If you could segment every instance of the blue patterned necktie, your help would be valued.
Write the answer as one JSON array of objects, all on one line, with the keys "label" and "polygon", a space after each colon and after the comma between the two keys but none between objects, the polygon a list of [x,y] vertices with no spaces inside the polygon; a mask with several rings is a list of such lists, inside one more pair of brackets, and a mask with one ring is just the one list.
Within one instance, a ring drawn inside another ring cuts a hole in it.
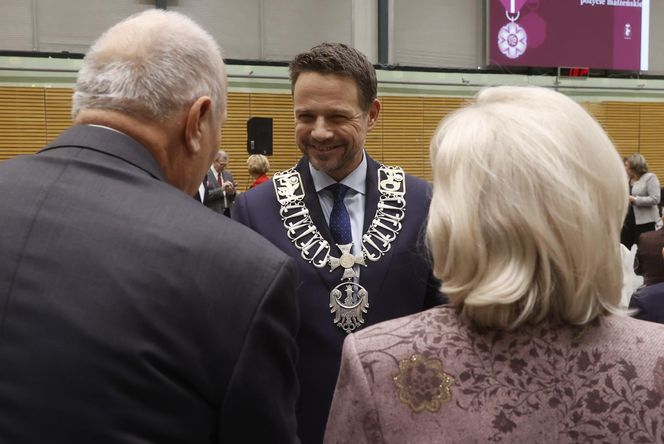
[{"label": "blue patterned necktie", "polygon": [[352,235],[350,219],[347,209],[344,203],[344,197],[349,189],[349,187],[340,183],[336,183],[325,188],[333,193],[334,202],[329,221],[329,227],[334,240],[336,244],[343,245],[352,243]]}]

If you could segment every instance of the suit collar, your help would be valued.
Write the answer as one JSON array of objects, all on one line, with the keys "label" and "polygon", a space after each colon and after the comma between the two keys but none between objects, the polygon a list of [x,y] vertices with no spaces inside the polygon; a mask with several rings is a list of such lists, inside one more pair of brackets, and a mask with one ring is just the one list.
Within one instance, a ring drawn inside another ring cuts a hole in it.
[{"label": "suit collar", "polygon": [[[314,223],[325,239],[329,241],[335,251],[336,249],[335,243],[331,242],[332,236],[322,211],[312,176],[309,167],[309,161],[306,156],[301,158],[295,168],[301,174],[305,195],[304,203],[310,210],[310,214]],[[365,158],[367,163],[365,183],[365,204],[363,234],[367,231],[375,215],[375,211],[377,207],[379,198],[377,179],[377,172],[380,165],[365,152]]]},{"label": "suit collar", "polygon": [[[364,151],[361,163],[347,176],[339,182],[349,187],[357,193],[366,194],[367,157]],[[312,165],[308,161],[308,168],[311,175],[316,192],[319,192],[328,186],[338,182],[324,172],[315,170]]]},{"label": "suit collar", "polygon": [[160,180],[165,181],[164,173],[150,152],[140,143],[124,133],[100,126],[82,125],[75,125],[64,132],[55,140],[39,152],[43,152],[66,147],[75,147],[100,152],[121,159]]}]

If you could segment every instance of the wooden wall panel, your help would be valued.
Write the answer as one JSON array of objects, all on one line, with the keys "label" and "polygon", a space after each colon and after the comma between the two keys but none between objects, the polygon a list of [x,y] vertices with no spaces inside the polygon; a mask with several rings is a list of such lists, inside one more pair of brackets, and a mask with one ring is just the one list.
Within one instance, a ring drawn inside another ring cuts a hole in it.
[{"label": "wooden wall panel", "polygon": [[[365,146],[372,157],[389,165],[400,165],[410,173],[430,181],[429,143],[435,129],[442,118],[465,103],[465,98],[382,96],[382,108],[374,130],[368,134]],[[71,125],[70,108],[72,89],[62,88],[0,87],[0,160],[37,151]],[[228,119],[222,131],[221,147],[230,153],[229,169],[233,172],[241,192],[251,183],[246,168],[246,122],[249,117],[272,117],[274,121],[274,155],[270,157],[271,173],[291,167],[301,156],[294,139],[294,125],[291,94],[229,93]],[[643,153],[654,173],[664,181],[664,103],[620,102],[581,103],[585,109],[592,114],[608,133],[622,157],[637,151]]]},{"label": "wooden wall panel", "polygon": [[[287,169],[294,165],[301,155],[295,143],[294,134],[294,121],[291,94],[259,94],[251,93],[250,98],[250,117],[273,117],[273,155],[269,157],[270,165],[270,178],[273,173]],[[244,183],[237,182],[240,190],[244,190],[251,184],[246,167],[247,152],[246,147],[246,121],[245,119],[244,132],[244,141],[242,145],[242,152],[239,156],[242,170],[238,177],[243,177]],[[234,111],[229,106],[229,114]]]},{"label": "wooden wall panel", "polygon": [[648,163],[650,171],[654,172],[658,177],[661,183],[664,185],[664,104],[658,103],[640,103],[639,140],[639,151],[645,158]]},{"label": "wooden wall panel", "polygon": [[49,88],[45,90],[46,134],[46,138],[49,142],[56,138],[61,133],[72,125],[71,112],[71,108],[72,90],[67,88]]},{"label": "wooden wall panel", "polygon": [[231,93],[228,97],[228,106],[227,121],[222,129],[221,142],[221,148],[225,150],[229,155],[229,164],[227,167],[233,174],[234,178],[239,190],[242,191],[248,186],[248,175],[246,165],[247,152],[246,149],[246,122],[251,115],[250,106],[250,93]]},{"label": "wooden wall panel", "polygon": [[405,97],[387,96],[382,98],[383,129],[382,160],[386,165],[399,165],[407,171],[421,177],[425,171],[424,158],[426,144],[423,133],[423,99],[419,97]]},{"label": "wooden wall panel", "polygon": [[606,117],[603,126],[613,142],[621,156],[629,155],[639,150],[640,118],[639,116],[641,103],[617,102],[605,102],[606,111],[605,109]]},{"label": "wooden wall panel", "polygon": [[46,133],[45,95],[44,88],[28,88],[0,87],[0,161],[22,154],[33,153],[46,144]]},{"label": "wooden wall panel", "polygon": [[425,146],[425,152],[426,158],[424,163],[425,169],[421,177],[430,181],[432,177],[429,159],[430,157],[429,152],[430,142],[441,120],[449,114],[463,105],[468,100],[459,98],[450,98],[428,97],[424,99],[423,116],[423,131]]}]

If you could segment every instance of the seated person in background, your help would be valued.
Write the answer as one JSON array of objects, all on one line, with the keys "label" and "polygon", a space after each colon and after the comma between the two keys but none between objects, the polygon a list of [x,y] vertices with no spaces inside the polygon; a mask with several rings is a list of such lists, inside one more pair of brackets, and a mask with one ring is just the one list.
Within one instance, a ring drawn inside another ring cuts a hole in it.
[{"label": "seated person in background", "polygon": [[327,443],[406,442],[485,442],[494,441],[526,443],[629,442],[664,442],[664,326],[626,317],[617,309],[621,287],[619,236],[628,201],[623,166],[617,152],[602,128],[576,102],[559,93],[538,87],[494,87],[481,91],[472,104],[447,117],[435,133],[431,146],[433,193],[427,231],[436,276],[443,281],[441,288],[452,304],[382,323],[350,335],[345,341],[340,373],[326,431]]},{"label": "seated person in background", "polygon": [[664,248],[664,230],[648,231],[640,235],[637,245],[635,271],[639,275],[643,276],[645,286],[653,285],[664,281],[664,259],[662,256],[662,248]]},{"label": "seated person in background", "polygon": [[645,286],[637,290],[632,296],[629,303],[629,308],[636,310],[634,317],[638,319],[654,322],[664,323],[664,230],[658,230],[644,233],[640,236],[638,245],[637,256],[637,264],[636,271],[644,276]]},{"label": "seated person in background", "polygon": [[660,323],[664,324],[664,281],[660,283],[643,287],[636,291],[632,296],[628,308],[636,310],[634,317],[641,320]]},{"label": "seated person in background", "polygon": [[254,181],[249,187],[250,189],[256,186],[269,180],[267,173],[270,167],[268,158],[266,156],[259,154],[255,154],[248,157],[247,161],[248,171],[250,175]]}]

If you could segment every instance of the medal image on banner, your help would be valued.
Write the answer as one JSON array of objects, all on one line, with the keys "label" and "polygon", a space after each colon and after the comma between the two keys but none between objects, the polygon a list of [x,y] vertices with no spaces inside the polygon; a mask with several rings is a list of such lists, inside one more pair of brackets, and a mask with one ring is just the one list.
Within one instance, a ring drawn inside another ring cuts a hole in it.
[{"label": "medal image on banner", "polygon": [[520,11],[527,0],[500,0],[501,4],[506,8],[505,15],[510,22],[503,26],[499,31],[497,41],[498,47],[502,54],[511,59],[515,59],[524,54],[527,48],[527,34],[524,28],[515,22],[520,18]]}]

